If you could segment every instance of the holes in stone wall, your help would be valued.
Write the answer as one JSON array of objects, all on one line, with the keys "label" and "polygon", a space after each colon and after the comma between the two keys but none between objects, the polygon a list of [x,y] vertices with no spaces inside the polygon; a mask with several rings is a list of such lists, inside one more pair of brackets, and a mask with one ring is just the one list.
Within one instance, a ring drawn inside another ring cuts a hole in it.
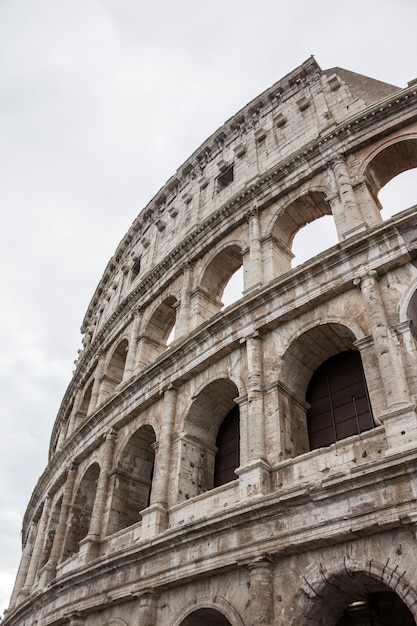
[{"label": "holes in stone wall", "polygon": [[216,188],[217,192],[218,192],[230,185],[234,179],[234,168],[233,164],[225,169],[216,179]]}]

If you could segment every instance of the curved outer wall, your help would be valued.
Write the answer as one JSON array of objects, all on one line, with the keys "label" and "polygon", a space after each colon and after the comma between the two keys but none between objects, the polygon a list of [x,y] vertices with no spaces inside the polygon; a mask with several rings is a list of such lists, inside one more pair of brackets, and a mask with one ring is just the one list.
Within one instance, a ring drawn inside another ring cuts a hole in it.
[{"label": "curved outer wall", "polygon": [[[83,321],[83,349],[53,428],[48,466],[36,486],[24,518],[22,558],[5,625],[167,626],[334,623],[353,599],[384,591],[393,591],[412,616],[417,617],[416,522],[417,460],[416,373],[417,206],[383,223],[377,196],[380,188],[401,171],[417,166],[417,98],[415,84],[401,89],[337,68],[323,72],[312,57],[246,106],[205,142],[163,187],[133,223],[107,267]],[[374,422],[359,434],[337,437],[336,443],[310,450],[307,391],[314,372],[329,358],[349,350],[359,351]],[[299,228],[327,214],[333,217],[340,243],[292,270],[292,241]],[[235,406],[240,419],[233,479],[219,475],[222,423]],[[243,297],[222,310],[222,290],[238,268],[243,267]]]}]

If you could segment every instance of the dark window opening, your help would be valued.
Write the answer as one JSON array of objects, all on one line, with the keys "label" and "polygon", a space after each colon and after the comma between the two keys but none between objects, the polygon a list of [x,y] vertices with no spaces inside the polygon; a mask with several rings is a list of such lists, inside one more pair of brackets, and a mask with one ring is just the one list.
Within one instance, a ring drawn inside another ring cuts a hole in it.
[{"label": "dark window opening", "polygon": [[341,353],[327,360],[316,370],[311,379],[305,398],[310,405],[307,415],[308,433],[311,450],[330,445],[337,441],[374,428],[374,423],[365,380],[361,359],[359,352],[351,350]]},{"label": "dark window opening", "polygon": [[233,165],[231,165],[217,177],[217,190],[219,191],[223,189],[233,182],[234,178],[234,169]]},{"label": "dark window opening", "polygon": [[239,408],[237,405],[228,413],[220,426],[216,440],[217,453],[215,458],[214,481],[214,487],[222,485],[237,479],[237,476],[234,471],[238,467],[240,462],[239,447]]},{"label": "dark window opening", "polygon": [[133,280],[139,275],[141,267],[141,261],[140,257],[136,259],[132,267],[131,272],[131,279]]}]

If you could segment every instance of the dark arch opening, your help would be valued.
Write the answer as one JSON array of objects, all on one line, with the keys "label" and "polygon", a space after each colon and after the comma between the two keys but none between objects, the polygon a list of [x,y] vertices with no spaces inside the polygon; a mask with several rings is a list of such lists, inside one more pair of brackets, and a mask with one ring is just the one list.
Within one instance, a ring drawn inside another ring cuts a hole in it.
[{"label": "dark arch opening", "polygon": [[127,355],[128,343],[126,339],[123,339],[118,345],[114,351],[110,359],[101,383],[100,393],[101,401],[103,401],[111,395],[122,381],[124,373]]},{"label": "dark arch opening", "polygon": [[307,412],[307,421],[310,450],[327,446],[337,441],[373,428],[374,424],[366,383],[359,351],[349,350],[340,353],[328,359],[314,372],[307,390],[306,399],[310,406]]},{"label": "dark arch opening", "polygon": [[68,531],[63,558],[64,560],[68,558],[79,551],[79,544],[82,539],[86,537],[88,533],[95,500],[97,485],[100,469],[99,464],[95,463],[89,467],[82,479],[71,507],[71,516],[68,527]]},{"label": "dark arch opening", "polygon": [[[349,571],[329,576],[324,584],[317,584],[318,595],[310,604],[309,608],[306,612],[302,612],[303,618],[291,623],[320,624],[324,626],[415,626],[414,616],[406,604],[401,598],[400,587],[397,592],[381,581],[379,567],[376,576],[360,571]],[[393,570],[390,577],[394,589],[398,587],[399,577]],[[410,593],[410,602],[412,605],[415,598],[415,593]]]},{"label": "dark arch opening", "polygon": [[240,463],[239,444],[239,407],[235,406],[229,412],[224,419],[219,429],[216,440],[216,444],[217,450],[215,459],[214,476],[214,487],[220,486],[238,478],[235,472]]},{"label": "dark arch opening", "polygon": [[377,591],[368,594],[355,600],[343,611],[343,614],[334,626],[415,626],[415,622],[414,617],[396,593],[389,591]]},{"label": "dark arch opening", "polygon": [[[197,396],[191,407],[184,425],[184,436],[182,440],[181,465],[178,481],[179,500],[188,499],[235,479],[234,469],[239,465],[234,465],[239,454],[239,407],[234,403],[239,394],[237,387],[230,379],[224,378],[210,382]],[[217,465],[217,476],[215,480],[216,467]]]},{"label": "dark arch opening", "polygon": [[140,512],[149,506],[150,500],[155,458],[155,432],[151,426],[145,425],[140,428],[129,440],[124,450],[118,467],[113,471],[114,489],[109,524],[108,535],[134,524],[140,520]]},{"label": "dark arch opening", "polygon": [[88,415],[92,393],[93,385],[94,380],[91,380],[84,392],[80,408],[79,409],[77,417],[82,419]]},{"label": "dark arch opening", "polygon": [[222,614],[218,611],[214,609],[208,608],[202,608],[204,609],[199,609],[189,615],[181,622],[180,626],[231,626],[229,620]]}]

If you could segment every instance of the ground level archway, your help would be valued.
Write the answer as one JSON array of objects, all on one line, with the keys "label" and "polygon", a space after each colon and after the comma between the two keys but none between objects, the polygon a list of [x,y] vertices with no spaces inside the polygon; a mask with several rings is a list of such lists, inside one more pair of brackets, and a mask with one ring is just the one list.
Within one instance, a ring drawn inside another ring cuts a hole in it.
[{"label": "ground level archway", "polygon": [[[316,594],[315,598],[310,597],[310,607],[306,610],[302,611],[303,615],[295,623],[310,623],[322,626],[415,626],[416,622],[412,612],[401,596],[401,586],[399,576],[385,568],[389,580],[393,583],[393,588],[381,581],[380,577],[376,577],[363,571],[351,571],[327,576],[326,572],[322,572],[325,579],[321,585],[313,584]],[[409,590],[407,596],[414,602],[414,594]]]}]

